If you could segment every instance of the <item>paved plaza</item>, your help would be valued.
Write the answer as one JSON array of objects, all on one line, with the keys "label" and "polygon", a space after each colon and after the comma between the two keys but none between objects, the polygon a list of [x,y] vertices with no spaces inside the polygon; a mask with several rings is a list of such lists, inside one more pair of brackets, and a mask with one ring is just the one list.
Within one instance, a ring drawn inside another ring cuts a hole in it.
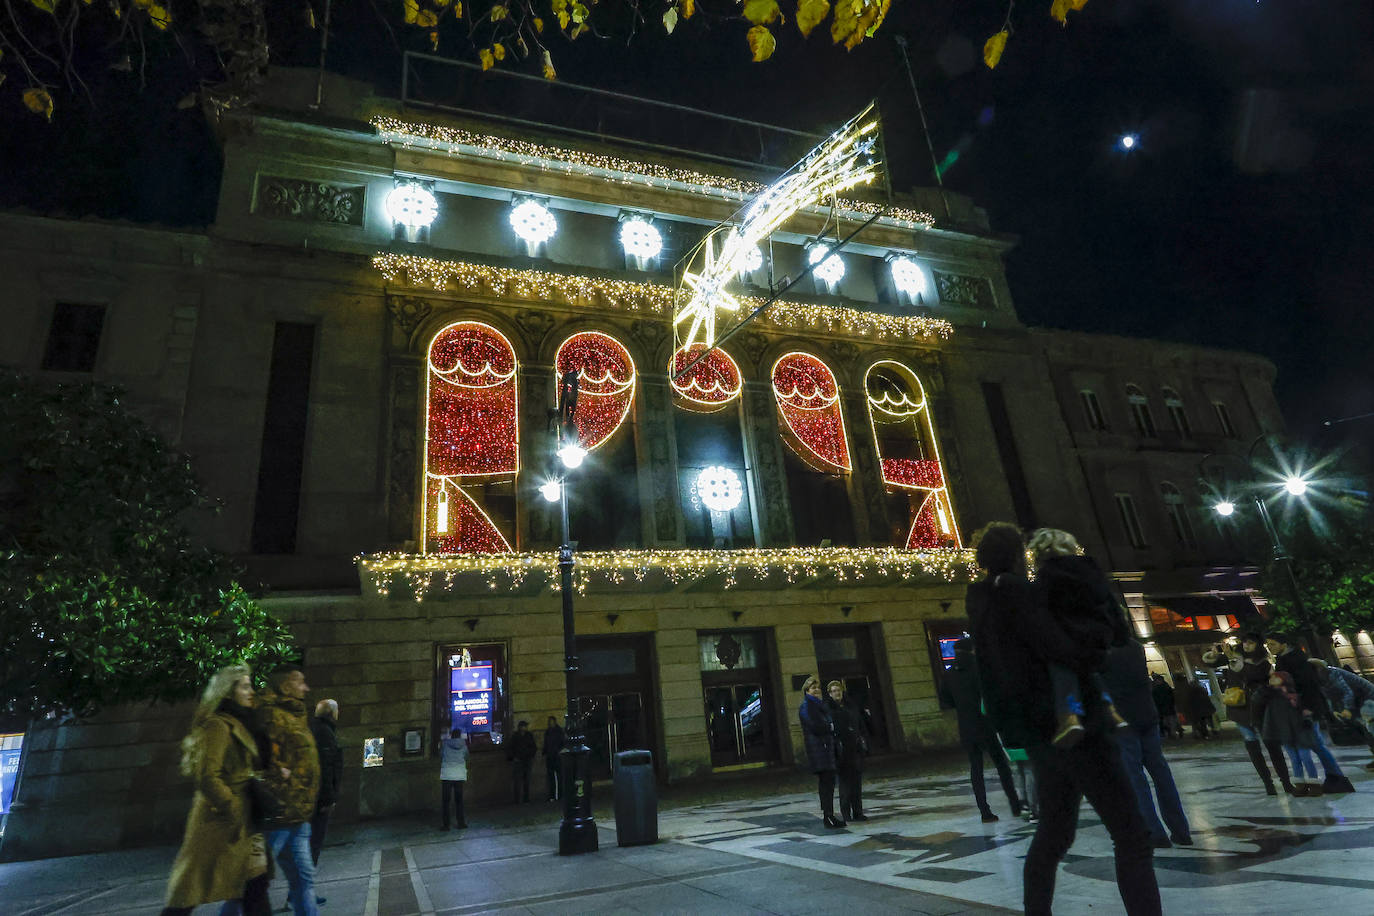
[{"label": "paved plaza", "polygon": [[[318,893],[327,899],[323,916],[500,913],[931,914],[1019,912],[1021,867],[1034,827],[1010,817],[999,789],[990,798],[1003,820],[984,826],[973,805],[966,777],[945,766],[936,775],[876,779],[868,794],[870,820],[839,832],[822,829],[814,796],[787,780],[787,794],[764,797],[768,781],[755,781],[753,797],[686,805],[662,811],[658,845],[618,848],[610,810],[598,804],[602,852],[564,859],[555,855],[557,813],[528,808],[473,812],[470,830],[443,834],[429,820],[397,820],[337,829],[323,855]],[[1322,912],[1354,916],[1374,915],[1374,778],[1362,766],[1370,757],[1364,748],[1336,749],[1358,793],[1314,799],[1265,796],[1235,736],[1201,745],[1189,739],[1170,744],[1170,756],[1193,829],[1195,847],[1159,851],[1155,859],[1166,913],[1300,914]],[[164,847],[0,866],[0,914],[10,915],[156,913],[175,848]],[[1060,872],[1056,914],[1119,913],[1122,909],[1114,884],[1109,839],[1086,807],[1076,844]],[[286,893],[279,880],[272,893],[279,905]]]}]

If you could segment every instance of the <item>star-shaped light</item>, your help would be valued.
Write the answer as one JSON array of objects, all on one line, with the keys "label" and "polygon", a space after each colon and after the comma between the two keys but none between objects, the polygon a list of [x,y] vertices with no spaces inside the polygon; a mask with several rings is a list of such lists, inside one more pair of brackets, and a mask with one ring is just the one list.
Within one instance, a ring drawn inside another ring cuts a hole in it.
[{"label": "star-shaped light", "polygon": [[738,247],[738,234],[732,229],[722,245],[721,256],[717,256],[715,239],[719,232],[713,233],[704,241],[700,271],[686,271],[682,281],[691,291],[691,297],[675,318],[675,325],[680,325],[690,318],[692,322],[685,338],[684,348],[689,348],[698,341],[699,332],[703,344],[708,347],[714,343],[717,311],[736,312],[739,308],[739,301],[724,289],[725,284],[736,276],[737,270],[717,270],[717,263],[724,264]]}]

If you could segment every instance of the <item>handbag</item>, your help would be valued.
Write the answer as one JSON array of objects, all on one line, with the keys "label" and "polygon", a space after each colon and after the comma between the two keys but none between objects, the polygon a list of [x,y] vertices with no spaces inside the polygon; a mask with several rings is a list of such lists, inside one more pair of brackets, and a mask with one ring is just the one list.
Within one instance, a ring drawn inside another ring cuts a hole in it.
[{"label": "handbag", "polygon": [[265,823],[280,816],[284,809],[284,803],[267,781],[259,776],[255,776],[247,783],[250,822],[256,829],[262,829]]},{"label": "handbag", "polygon": [[1239,707],[1247,705],[1248,700],[1244,688],[1236,686],[1228,688],[1222,693],[1222,701],[1225,706],[1232,707]]}]

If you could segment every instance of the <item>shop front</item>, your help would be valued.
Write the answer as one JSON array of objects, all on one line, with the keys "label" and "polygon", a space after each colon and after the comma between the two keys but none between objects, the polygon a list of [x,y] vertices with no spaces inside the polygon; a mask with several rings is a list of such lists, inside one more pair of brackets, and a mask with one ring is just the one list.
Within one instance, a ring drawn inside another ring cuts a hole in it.
[{"label": "shop front", "polygon": [[698,639],[706,732],[709,741],[711,767],[717,771],[770,765],[780,759],[778,733],[779,710],[768,630],[732,630],[717,632],[698,632]]}]

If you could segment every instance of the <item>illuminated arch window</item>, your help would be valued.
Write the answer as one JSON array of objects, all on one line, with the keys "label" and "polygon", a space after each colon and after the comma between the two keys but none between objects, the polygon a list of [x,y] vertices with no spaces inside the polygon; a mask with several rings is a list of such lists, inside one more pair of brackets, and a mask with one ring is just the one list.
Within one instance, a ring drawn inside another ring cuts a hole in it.
[{"label": "illuminated arch window", "polygon": [[680,378],[672,377],[699,356],[706,348],[701,344],[695,344],[688,348],[681,348],[675,352],[669,366],[670,384],[678,398],[678,405],[697,412],[714,412],[739,397],[742,391],[742,378],[738,365],[722,348],[714,348],[685,375]]},{"label": "illuminated arch window", "polygon": [[560,379],[568,370],[577,369],[580,384],[576,411],[574,415],[580,445],[589,452],[605,443],[620,426],[628,415],[633,403],[636,378],[634,362],[627,349],[615,338],[600,332],[582,332],[571,336],[560,345],[555,360],[556,368]]},{"label": "illuminated arch window", "polygon": [[475,321],[463,321],[445,327],[431,342],[427,358],[425,461],[426,494],[423,519],[424,551],[440,553],[470,552],[493,553],[510,551],[510,544],[491,519],[487,505],[512,483],[519,469],[518,460],[516,358],[509,341],[496,329]]},{"label": "illuminated arch window", "polygon": [[907,367],[892,361],[880,361],[869,368],[865,382],[867,404],[884,483],[891,492],[906,492],[909,497],[912,521],[904,544],[907,549],[961,546],[960,538],[939,453],[933,422],[924,389],[916,375]]},{"label": "illuminated arch window", "polygon": [[784,438],[804,461],[821,470],[834,472],[851,470],[837,383],[830,368],[815,356],[802,352],[791,352],[779,358],[772,368],[772,386],[780,414],[789,433]]}]

